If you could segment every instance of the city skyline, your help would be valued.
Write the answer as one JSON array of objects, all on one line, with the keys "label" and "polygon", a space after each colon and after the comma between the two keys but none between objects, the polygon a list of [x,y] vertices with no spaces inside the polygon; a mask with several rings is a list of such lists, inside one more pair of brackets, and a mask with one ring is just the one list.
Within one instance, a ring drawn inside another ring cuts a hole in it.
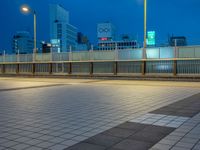
[{"label": "city skyline", "polygon": [[[32,35],[33,31],[32,26],[33,20],[32,16],[22,15],[19,8],[22,4],[27,4],[36,10],[38,18],[38,39],[41,40],[49,41],[49,11],[48,13],[49,4],[54,3],[61,4],[64,8],[70,12],[70,21],[73,25],[77,26],[80,31],[87,35],[92,43],[95,44],[97,43],[97,38],[96,27],[97,23],[102,22],[109,21],[113,23],[116,27],[119,34],[129,34],[137,38],[141,44],[143,37],[143,0],[133,0],[122,2],[118,0],[104,0],[100,1],[84,0],[85,1],[78,0],[75,2],[67,2],[63,0],[50,0],[44,1],[34,0],[10,0],[6,1],[4,0],[1,5],[0,13],[0,17],[2,21],[1,23],[0,36],[1,34],[0,43],[0,50],[7,49],[11,50],[11,46],[10,42],[12,37],[16,31],[21,31],[25,30],[30,31]],[[200,24],[200,17],[198,14],[198,7],[200,4],[199,0],[174,0],[169,0],[165,2],[161,2],[158,0],[148,0],[148,15],[147,30],[155,30],[157,37],[157,42],[160,44],[167,42],[167,34],[173,34],[179,36],[185,36],[188,38],[189,44],[198,44],[200,40],[200,31],[197,24]]]}]

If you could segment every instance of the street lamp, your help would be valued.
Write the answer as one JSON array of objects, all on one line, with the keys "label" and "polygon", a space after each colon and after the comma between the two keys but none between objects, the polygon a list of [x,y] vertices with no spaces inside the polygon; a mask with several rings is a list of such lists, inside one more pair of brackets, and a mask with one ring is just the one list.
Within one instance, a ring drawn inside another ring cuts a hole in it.
[{"label": "street lamp", "polygon": [[36,22],[37,24],[36,20],[37,22],[36,17],[36,11],[31,9],[31,8],[26,5],[23,5],[21,8],[21,10],[22,12],[27,14],[28,13],[32,13],[34,17],[34,45],[33,54],[34,56],[33,61],[35,61],[35,56],[37,49],[37,40],[36,42],[37,38],[37,26]]},{"label": "street lamp", "polygon": [[147,0],[144,0],[144,37],[143,50],[143,59],[146,59],[146,53],[147,41],[146,37],[147,31]]}]

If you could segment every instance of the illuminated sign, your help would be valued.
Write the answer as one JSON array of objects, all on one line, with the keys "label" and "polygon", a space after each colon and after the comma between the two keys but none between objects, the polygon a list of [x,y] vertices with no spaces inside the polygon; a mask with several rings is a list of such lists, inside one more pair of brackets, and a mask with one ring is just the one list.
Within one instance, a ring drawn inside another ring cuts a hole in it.
[{"label": "illuminated sign", "polygon": [[109,39],[107,37],[103,37],[102,39],[101,37],[101,41],[107,41]]},{"label": "illuminated sign", "polygon": [[147,36],[147,45],[150,45],[151,46],[156,44],[155,39],[155,31],[148,31]]}]

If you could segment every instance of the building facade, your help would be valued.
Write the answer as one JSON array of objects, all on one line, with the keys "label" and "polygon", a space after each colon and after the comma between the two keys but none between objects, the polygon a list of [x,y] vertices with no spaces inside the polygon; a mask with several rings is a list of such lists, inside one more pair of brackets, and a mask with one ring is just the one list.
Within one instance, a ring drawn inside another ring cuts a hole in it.
[{"label": "building facade", "polygon": [[186,46],[187,45],[187,41],[186,37],[182,36],[171,36],[169,39],[169,45],[172,46]]},{"label": "building facade", "polygon": [[76,47],[77,39],[77,28],[70,24],[69,21],[69,12],[65,10],[62,6],[55,4],[50,4],[50,39],[52,46],[52,51],[55,52],[67,52],[71,50],[69,49],[73,49]]},{"label": "building facade", "polygon": [[83,33],[79,32],[78,31],[77,38],[77,44],[75,52],[76,51],[87,51],[91,49],[91,45],[87,36],[86,37]]},{"label": "building facade", "polygon": [[23,31],[19,31],[21,32],[17,32],[13,37],[12,42],[12,52],[16,54],[20,53],[21,54],[26,54],[33,53],[34,45],[34,41],[29,32]]},{"label": "building facade", "polygon": [[109,22],[104,22],[106,23],[99,23],[97,26],[97,30],[98,46],[98,50],[110,50],[119,49],[117,50],[126,49],[133,49],[137,47],[137,42],[136,40],[132,40],[128,35],[125,35],[121,36],[123,37],[117,38],[116,34],[116,30],[113,24]]}]

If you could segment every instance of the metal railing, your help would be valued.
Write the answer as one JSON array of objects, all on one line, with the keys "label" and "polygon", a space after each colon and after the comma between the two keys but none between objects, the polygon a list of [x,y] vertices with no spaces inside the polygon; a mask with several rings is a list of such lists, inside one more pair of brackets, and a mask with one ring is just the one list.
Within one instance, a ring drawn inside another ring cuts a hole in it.
[{"label": "metal railing", "polygon": [[[142,58],[142,49],[128,49],[126,50],[120,50],[100,51],[96,51],[72,52],[56,53],[40,54],[36,54],[35,57],[35,62],[39,62],[62,61],[105,61],[111,60],[109,61],[120,60],[141,60]],[[186,47],[169,47],[151,48],[147,48],[146,53],[147,59],[161,59],[182,58],[200,58],[200,46],[188,47],[190,46]],[[0,62],[33,62],[34,58],[33,54],[20,54],[18,55],[4,55],[0,56]]]},{"label": "metal railing", "polygon": [[35,75],[42,74],[49,74],[80,75],[84,74],[93,75],[99,74],[110,75],[126,75],[126,74],[130,75],[134,74],[145,75],[154,75],[152,74],[161,75],[188,75],[192,77],[196,76],[200,76],[200,46],[194,46],[192,47],[189,46],[185,47],[169,47],[151,48],[147,48],[146,53],[146,59],[142,59],[143,50],[141,49],[112,50],[108,51],[94,51],[74,52],[56,53],[40,54],[36,54],[34,57],[33,54],[11,55],[6,55],[0,56],[0,74],[31,74]]}]

